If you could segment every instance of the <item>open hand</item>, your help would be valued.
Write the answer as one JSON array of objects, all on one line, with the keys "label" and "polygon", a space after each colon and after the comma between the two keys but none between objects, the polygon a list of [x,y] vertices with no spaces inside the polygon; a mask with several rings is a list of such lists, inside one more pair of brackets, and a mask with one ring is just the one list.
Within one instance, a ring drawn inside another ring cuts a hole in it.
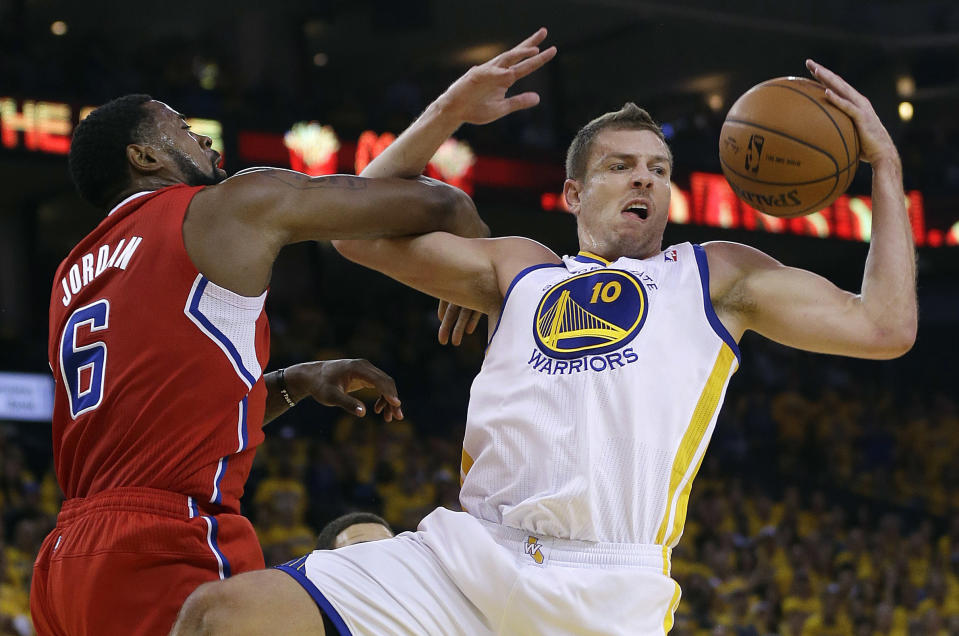
[{"label": "open hand", "polygon": [[318,402],[327,406],[338,407],[349,413],[361,417],[366,414],[366,407],[363,402],[349,394],[364,389],[372,389],[379,394],[373,408],[375,413],[381,413],[386,422],[404,418],[394,379],[365,359],[347,359],[310,362],[294,365],[286,369],[286,380],[291,390],[298,396],[310,395]]},{"label": "open hand", "polygon": [[478,66],[473,67],[449,87],[440,99],[446,108],[458,114],[459,120],[474,124],[489,123],[515,111],[532,107],[539,103],[539,95],[534,92],[526,92],[506,98],[506,91],[518,80],[540,68],[556,55],[556,47],[550,47],[542,51],[537,47],[547,36],[546,28],[541,28],[528,38],[507,51]]}]

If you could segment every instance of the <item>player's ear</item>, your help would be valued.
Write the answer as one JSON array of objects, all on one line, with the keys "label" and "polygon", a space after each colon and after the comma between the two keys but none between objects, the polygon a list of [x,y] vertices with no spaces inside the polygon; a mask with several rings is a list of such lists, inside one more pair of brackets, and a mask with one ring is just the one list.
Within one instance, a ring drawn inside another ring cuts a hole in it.
[{"label": "player's ear", "polygon": [[563,194],[567,207],[572,214],[578,217],[580,210],[580,186],[579,182],[573,179],[567,179],[564,183]]},{"label": "player's ear", "polygon": [[152,145],[146,144],[129,144],[126,149],[126,156],[129,163],[137,172],[146,173],[152,173],[164,168],[157,151]]}]

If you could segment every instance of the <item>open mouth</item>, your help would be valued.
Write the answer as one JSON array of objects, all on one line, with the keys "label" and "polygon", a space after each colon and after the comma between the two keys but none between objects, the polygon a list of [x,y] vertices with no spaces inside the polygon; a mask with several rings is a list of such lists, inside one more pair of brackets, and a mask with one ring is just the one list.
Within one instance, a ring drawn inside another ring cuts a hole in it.
[{"label": "open mouth", "polygon": [[648,217],[648,210],[646,206],[641,204],[636,204],[630,206],[623,210],[623,214],[635,216],[637,218],[645,221]]}]

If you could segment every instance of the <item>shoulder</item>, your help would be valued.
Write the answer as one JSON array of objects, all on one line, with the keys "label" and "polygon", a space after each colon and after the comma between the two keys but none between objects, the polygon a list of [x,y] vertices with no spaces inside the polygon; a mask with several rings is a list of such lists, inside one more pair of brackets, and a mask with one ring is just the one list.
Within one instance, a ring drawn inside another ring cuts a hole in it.
[{"label": "shoulder", "polygon": [[242,171],[215,185],[204,187],[195,194],[190,205],[190,217],[195,222],[208,219],[212,222],[222,216],[236,221],[261,208],[262,199],[269,191],[274,180],[274,173],[288,171],[265,168],[254,168]]},{"label": "shoulder", "polygon": [[486,239],[490,249],[496,256],[504,261],[513,261],[525,263],[528,265],[542,263],[560,263],[561,260],[554,251],[542,244],[532,239],[516,236],[509,236]]},{"label": "shoulder", "polygon": [[718,312],[725,310],[738,313],[747,313],[755,310],[755,286],[762,277],[761,273],[776,270],[783,267],[778,261],[760,250],[750,246],[734,242],[716,241],[702,244],[702,248],[706,254],[709,272],[709,294]]},{"label": "shoulder", "polygon": [[488,239],[478,239],[486,242],[496,269],[497,277],[501,292],[505,293],[512,281],[523,271],[531,267],[539,265],[557,265],[563,262],[556,253],[544,245],[534,240],[523,237],[511,236]]},{"label": "shoulder", "polygon": [[244,208],[257,203],[263,198],[275,195],[277,189],[283,187],[287,188],[308,184],[310,176],[290,170],[264,167],[246,169],[238,172],[218,184],[204,188],[195,197],[197,202],[217,207],[227,204]]},{"label": "shoulder", "polygon": [[751,272],[757,270],[781,266],[779,262],[760,250],[744,244],[725,241],[714,241],[701,244],[707,258],[711,282],[722,283],[726,281],[739,279]]}]

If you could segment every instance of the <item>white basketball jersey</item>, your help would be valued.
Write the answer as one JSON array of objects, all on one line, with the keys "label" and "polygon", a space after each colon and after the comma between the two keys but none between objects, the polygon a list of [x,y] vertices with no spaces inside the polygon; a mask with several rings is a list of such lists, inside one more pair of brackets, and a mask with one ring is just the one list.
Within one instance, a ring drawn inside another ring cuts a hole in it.
[{"label": "white basketball jersey", "polygon": [[519,273],[506,294],[503,309],[481,370],[472,385],[463,452],[461,503],[474,516],[535,534],[577,540],[674,546],[682,534],[691,484],[705,453],[729,379],[739,365],[739,347],[717,318],[710,301],[706,255],[702,247],[683,242],[645,260],[621,258],[611,263],[589,253],[563,258],[564,263],[533,266]]}]

